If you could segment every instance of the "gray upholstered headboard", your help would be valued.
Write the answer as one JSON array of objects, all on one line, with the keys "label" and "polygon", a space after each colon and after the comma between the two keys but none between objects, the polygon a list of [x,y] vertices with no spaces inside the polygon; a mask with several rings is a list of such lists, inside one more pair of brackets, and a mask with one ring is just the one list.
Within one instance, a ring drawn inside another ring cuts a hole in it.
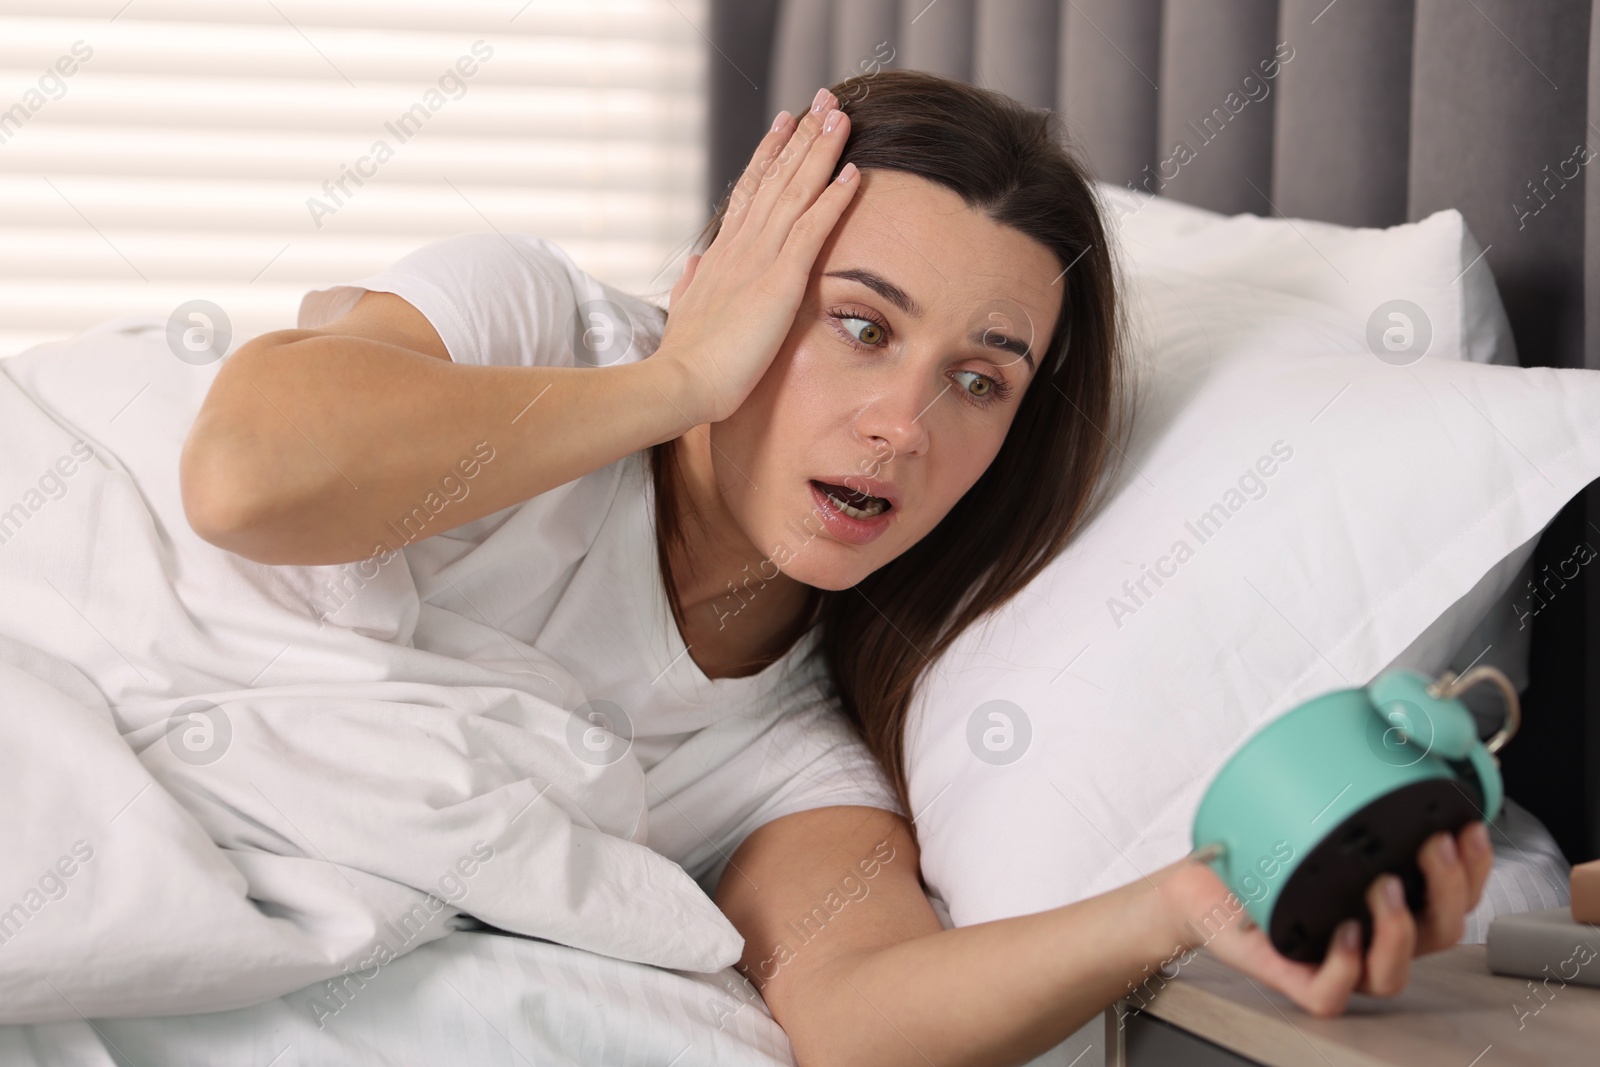
[{"label": "gray upholstered headboard", "polygon": [[[713,0],[711,200],[715,202],[740,171],[773,113],[784,107],[799,113],[819,85],[834,83],[893,50],[888,66],[922,69],[980,84],[1063,114],[1071,139],[1100,179],[1137,186],[1212,210],[1320,219],[1351,225],[1387,226],[1455,206],[1482,246],[1509,314],[1522,364],[1600,369],[1600,169],[1584,165],[1600,148],[1600,25],[1593,0]],[[1566,591],[1535,616],[1524,732],[1505,753],[1508,792],[1547,823],[1572,862],[1600,856],[1600,580],[1583,571],[1580,589]],[[1158,166],[1279,43],[1295,49],[1269,94],[1239,112],[1167,181]],[[1540,544],[1534,566],[1565,558],[1576,541],[1600,539],[1599,482],[1558,515]]]}]

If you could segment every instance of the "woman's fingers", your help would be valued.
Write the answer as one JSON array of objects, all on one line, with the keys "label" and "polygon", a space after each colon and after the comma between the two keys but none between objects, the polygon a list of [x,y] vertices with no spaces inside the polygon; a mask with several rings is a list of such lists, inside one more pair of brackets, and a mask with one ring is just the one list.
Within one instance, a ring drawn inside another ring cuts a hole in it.
[{"label": "woman's fingers", "polygon": [[842,111],[834,110],[828,113],[821,131],[794,176],[777,201],[769,218],[766,231],[774,241],[774,251],[787,245],[794,229],[801,219],[811,216],[813,225],[817,220],[812,210],[821,195],[826,192],[836,164],[850,131],[850,120]]},{"label": "woman's fingers", "polygon": [[853,163],[846,163],[835,180],[831,181],[814,203],[792,227],[779,255],[780,263],[796,277],[806,279],[814,267],[823,245],[843,214],[860,183],[859,169]]},{"label": "woman's fingers", "polygon": [[728,206],[719,227],[717,238],[712,242],[713,248],[730,242],[743,225],[748,215],[748,209],[763,179],[776,168],[780,156],[796,129],[795,121],[786,110],[779,113],[769,131],[758,144],[747,166],[730,193]]},{"label": "woman's fingers", "polygon": [[[824,89],[819,91],[810,110],[801,118],[798,127],[783,146],[776,159],[761,180],[747,211],[745,230],[757,234],[767,223],[774,209],[822,134],[822,127],[836,101],[831,93]],[[790,193],[790,197],[798,197],[800,193]]]},{"label": "woman's fingers", "polygon": [[1418,863],[1427,880],[1427,904],[1420,918],[1417,945],[1418,954],[1433,952],[1456,944],[1464,931],[1469,895],[1467,870],[1460,857],[1453,834],[1443,832],[1428,838],[1418,856]]},{"label": "woman's fingers", "polygon": [[1361,951],[1361,929],[1359,921],[1347,920],[1338,927],[1330,940],[1326,955],[1306,988],[1297,992],[1287,991],[1310,1014],[1320,1017],[1330,1017],[1342,1013],[1363,974],[1363,961]]},{"label": "woman's fingers", "polygon": [[1350,920],[1340,926],[1330,941],[1324,960],[1317,967],[1288,960],[1273,947],[1265,932],[1257,927],[1246,930],[1233,929],[1218,937],[1208,946],[1219,959],[1285,994],[1310,1014],[1320,1017],[1336,1016],[1344,1010],[1363,975],[1359,921]]},{"label": "woman's fingers", "polygon": [[1417,926],[1406,904],[1401,879],[1393,874],[1384,874],[1373,881],[1366,892],[1366,902],[1373,919],[1373,939],[1366,958],[1365,978],[1360,991],[1379,996],[1391,996],[1401,992],[1409,978],[1410,962],[1415,952],[1418,938]]},{"label": "woman's fingers", "polygon": [[1252,978],[1284,993],[1308,1012],[1322,1017],[1341,1013],[1363,972],[1358,923],[1353,923],[1356,939],[1342,943],[1336,935],[1322,964],[1316,967],[1287,959],[1274,948],[1265,931],[1250,921],[1242,903],[1205,864],[1185,862],[1155,876],[1163,897],[1192,930],[1206,932],[1204,948],[1221,961]]},{"label": "woman's fingers", "polygon": [[[826,190],[827,177],[813,179],[815,162],[792,192],[784,192],[810,159],[835,96],[824,88],[816,97],[816,107],[797,123],[776,119],[731,193],[716,237],[699,260],[690,262],[674,287],[670,314],[653,358],[677,367],[686,380],[698,385],[686,415],[697,423],[722,421],[735,413],[761,380],[793,327],[822,241],[817,227],[833,228],[854,191],[854,177]],[[830,167],[843,149],[843,138],[828,135],[818,148]],[[784,212],[778,222],[770,222],[771,210],[787,197],[790,206],[800,199],[800,210]],[[801,230],[791,249],[786,242],[795,226]],[[811,261],[800,262],[800,250],[811,250]]]},{"label": "woman's fingers", "polygon": [[1458,849],[1467,870],[1468,892],[1467,910],[1469,914],[1478,906],[1485,884],[1494,864],[1494,853],[1487,824],[1480,820],[1471,824],[1457,836]]},{"label": "woman's fingers", "polygon": [[[1477,904],[1494,860],[1486,825],[1478,821],[1456,835],[1441,833],[1427,839],[1417,858],[1428,885],[1427,906],[1421,917],[1414,917],[1406,903],[1401,878],[1384,873],[1368,887],[1365,900],[1373,918],[1373,939],[1366,952],[1362,953],[1359,920],[1348,920],[1335,931],[1323,962],[1315,969],[1287,960],[1272,947],[1264,932],[1240,922],[1219,931],[1206,945],[1221,960],[1285,993],[1309,1013],[1325,1017],[1343,1013],[1352,991],[1390,997],[1402,991],[1409,980],[1412,957],[1458,943],[1467,913]],[[1194,899],[1182,901],[1184,915],[1204,913],[1221,886],[1209,872],[1182,868],[1166,891]]]},{"label": "woman's fingers", "polygon": [[829,189],[828,177],[840,155],[849,126],[828,89],[819,90],[812,108],[797,125],[779,115],[732,192],[716,238],[698,260],[691,260],[673,288],[670,309],[656,357],[677,365],[698,387],[686,415],[701,423],[725,420],[743,403],[768,368],[792,327],[822,243],[842,215],[857,185],[855,167]]}]

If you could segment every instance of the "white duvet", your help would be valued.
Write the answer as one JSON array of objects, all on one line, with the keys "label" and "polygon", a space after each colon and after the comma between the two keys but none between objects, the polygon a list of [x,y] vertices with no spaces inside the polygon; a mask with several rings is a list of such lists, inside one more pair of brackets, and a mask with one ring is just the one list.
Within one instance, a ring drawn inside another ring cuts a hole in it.
[{"label": "white duvet", "polygon": [[480,662],[412,647],[419,602],[405,566],[380,567],[332,625],[321,622],[317,594],[335,568],[264,567],[203,544],[183,520],[174,457],[214,371],[174,358],[157,323],[130,321],[0,362],[0,808],[11,815],[0,824],[0,1023],[211,1011],[255,1004],[345,972],[371,972],[452,930],[463,908],[494,926],[613,957],[688,971],[717,972],[739,957],[740,936],[680,865],[645,847],[646,781],[633,757],[603,765],[572,758],[568,713],[586,698],[560,666],[482,623],[457,614],[436,623],[451,648],[484,648]]},{"label": "white duvet", "polygon": [[[770,1016],[755,990],[731,971],[715,975],[665,971],[537,940],[459,931],[371,972],[309,987],[253,1007],[205,1015],[69,1022],[0,1028],[0,1062],[10,1067],[345,1067],[352,1065],[515,1067],[708,1067],[787,1067],[794,1062],[787,1037]],[[1069,1060],[1053,1057],[1038,1063],[1063,1067]]]}]

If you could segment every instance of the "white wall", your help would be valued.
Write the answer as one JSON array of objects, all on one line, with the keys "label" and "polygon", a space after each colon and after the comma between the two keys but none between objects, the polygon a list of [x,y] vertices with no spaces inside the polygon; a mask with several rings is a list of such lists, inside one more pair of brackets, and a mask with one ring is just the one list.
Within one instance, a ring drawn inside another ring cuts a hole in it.
[{"label": "white wall", "polygon": [[[597,277],[630,291],[664,296],[682,263],[675,261],[709,215],[703,192],[707,56],[705,0],[268,0],[0,0],[0,356],[124,315],[168,315],[187,300],[210,299],[231,318],[233,346],[266,330],[291,327],[299,297],[307,288],[355,279],[438,237],[492,229],[548,236]],[[399,127],[399,117],[418,104],[411,126]]]}]

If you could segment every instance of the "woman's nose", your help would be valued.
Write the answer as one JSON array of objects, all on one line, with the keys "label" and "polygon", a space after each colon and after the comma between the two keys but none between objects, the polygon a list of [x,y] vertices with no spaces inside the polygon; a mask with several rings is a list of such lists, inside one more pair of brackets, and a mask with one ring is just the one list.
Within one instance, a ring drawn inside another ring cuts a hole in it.
[{"label": "woman's nose", "polygon": [[941,399],[940,394],[902,376],[900,381],[894,383],[876,396],[861,410],[856,423],[857,432],[864,438],[882,440],[898,455],[918,455],[926,451],[929,439],[928,414]]}]

